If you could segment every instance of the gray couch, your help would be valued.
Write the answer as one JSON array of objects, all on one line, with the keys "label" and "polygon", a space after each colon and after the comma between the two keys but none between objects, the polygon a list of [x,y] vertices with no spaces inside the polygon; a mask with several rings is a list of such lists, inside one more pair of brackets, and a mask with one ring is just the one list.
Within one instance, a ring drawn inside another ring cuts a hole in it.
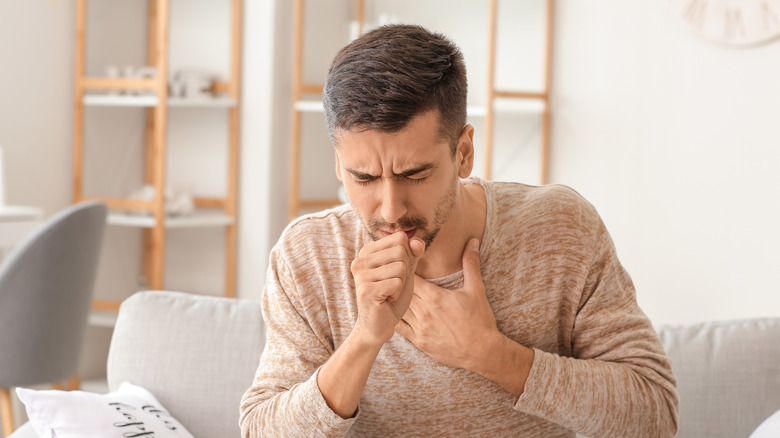
[{"label": "gray couch", "polygon": [[[116,390],[121,382],[126,380],[149,389],[168,410],[198,438],[224,438],[240,436],[238,421],[240,397],[251,382],[265,340],[259,302],[156,291],[135,294],[123,303],[113,336],[107,367],[110,390]],[[724,438],[747,437],[762,421],[780,408],[780,318],[760,319],[660,327],[659,332],[678,378],[681,401],[681,420],[678,436],[686,438]],[[29,438],[37,436],[27,424],[14,433],[12,438]]]}]

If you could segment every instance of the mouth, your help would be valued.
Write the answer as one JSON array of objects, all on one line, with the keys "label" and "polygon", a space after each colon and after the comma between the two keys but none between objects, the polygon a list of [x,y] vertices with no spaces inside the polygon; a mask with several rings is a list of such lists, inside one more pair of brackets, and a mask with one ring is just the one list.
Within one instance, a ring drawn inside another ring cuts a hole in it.
[{"label": "mouth", "polygon": [[392,234],[394,234],[398,232],[398,231],[402,231],[406,233],[408,239],[410,239],[415,235],[417,228],[412,228],[414,229],[406,230],[399,230],[390,232],[382,230],[380,230],[382,237],[386,237]]}]

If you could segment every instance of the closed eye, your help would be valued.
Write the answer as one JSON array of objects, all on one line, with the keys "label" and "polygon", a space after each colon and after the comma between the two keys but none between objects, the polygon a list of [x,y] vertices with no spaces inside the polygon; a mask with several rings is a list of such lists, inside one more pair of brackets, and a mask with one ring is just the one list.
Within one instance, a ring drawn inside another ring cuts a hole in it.
[{"label": "closed eye", "polygon": [[363,186],[368,185],[368,184],[376,179],[375,177],[371,177],[373,178],[369,178],[363,179],[353,178],[353,182],[357,184],[358,185]]},{"label": "closed eye", "polygon": [[423,182],[427,180],[428,178],[428,176],[424,176],[426,177],[419,177],[415,178],[411,177],[406,177],[405,179],[410,182],[414,184],[418,184]]},{"label": "closed eye", "polygon": [[[396,179],[407,181],[414,184],[422,183],[428,179],[434,166],[431,164],[427,164],[399,173],[394,175]],[[352,181],[359,186],[365,186],[381,177],[369,174],[353,169],[344,169],[353,176]]]}]

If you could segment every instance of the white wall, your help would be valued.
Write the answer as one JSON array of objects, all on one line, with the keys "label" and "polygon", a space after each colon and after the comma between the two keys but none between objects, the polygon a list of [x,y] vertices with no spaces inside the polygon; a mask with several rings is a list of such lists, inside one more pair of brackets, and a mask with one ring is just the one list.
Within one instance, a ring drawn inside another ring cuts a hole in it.
[{"label": "white wall", "polygon": [[665,2],[562,1],[557,1],[553,123],[552,180],[573,186],[596,205],[615,239],[620,257],[635,281],[640,303],[655,322],[683,322],[769,315],[780,316],[780,252],[780,128],[780,41],[753,48],[732,49],[705,42],[687,32],[672,15]]},{"label": "white wall", "polygon": [[[552,181],[572,186],[589,199],[601,213],[617,245],[619,256],[636,283],[639,303],[656,323],[677,323],[780,314],[780,280],[777,275],[780,213],[780,80],[780,41],[749,49],[726,48],[695,38],[672,16],[666,2],[557,1],[553,85]],[[484,3],[465,2],[443,14],[430,13],[436,2],[383,2],[379,0],[367,3],[369,21],[381,10],[389,10],[390,19],[421,24],[449,34],[464,50],[468,66],[472,102],[479,102],[484,82]],[[533,23],[543,2],[503,2],[499,22],[499,86],[532,89],[539,83],[533,42],[540,35]],[[539,177],[527,168],[538,159],[538,118],[532,114],[498,119],[495,178],[536,183]],[[313,54],[307,75],[310,81],[323,78],[331,46],[339,47],[337,31],[315,33],[324,50]],[[315,14],[330,26],[346,27],[350,11],[335,7]],[[304,173],[333,184],[331,168],[308,167]],[[285,147],[286,134],[277,132],[274,148]],[[480,119],[471,120],[477,129],[477,148],[483,136]],[[275,66],[280,76],[290,71],[288,66]],[[276,156],[280,168],[286,167],[286,156]],[[287,113],[289,104],[280,99],[278,107]],[[280,119],[279,129],[287,129],[286,119]]]},{"label": "white wall", "polygon": [[[614,237],[622,260],[636,282],[640,303],[657,323],[780,314],[780,281],[773,274],[780,259],[776,251],[780,236],[774,224],[779,222],[780,134],[772,124],[780,118],[780,41],[749,49],[728,49],[704,42],[688,34],[667,11],[664,2],[623,3],[603,0],[588,2],[559,0],[556,15],[552,179],[576,188],[597,206]],[[0,83],[0,144],[4,148],[9,202],[43,206],[49,215],[70,202],[72,115],[73,0],[41,2],[3,2],[0,7],[0,53],[5,54]],[[258,297],[264,280],[267,253],[286,223],[287,162],[289,113],[291,22],[290,1],[246,1],[243,84],[239,295]],[[451,33],[466,53],[474,95],[485,79],[478,62],[484,16],[480,2],[468,2],[471,6],[419,20],[424,24]],[[533,84],[536,76],[517,74],[518,65],[509,63],[499,73],[502,82],[518,88]],[[536,144],[538,137],[529,118],[527,131],[509,149]],[[395,3],[395,14],[402,19],[416,3]],[[348,8],[331,8],[344,27],[350,18]],[[112,257],[121,260],[124,248],[117,244]],[[515,173],[510,167],[498,177],[508,180]],[[452,25],[464,15],[470,26]],[[212,283],[221,284],[221,272],[214,272]],[[322,177],[331,179],[333,170],[326,166]],[[383,4],[369,1],[369,13]],[[522,152],[507,161],[524,161]],[[220,246],[219,235],[206,240]],[[499,50],[520,50],[516,44]],[[515,4],[502,1],[503,9]]]},{"label": "white wall", "polygon": [[73,77],[73,45],[70,36],[74,34],[72,2],[9,1],[0,3],[0,52],[2,59],[0,66],[0,146],[3,150],[7,203],[14,204],[36,205],[42,207],[47,215],[70,203],[71,191],[72,101]]}]

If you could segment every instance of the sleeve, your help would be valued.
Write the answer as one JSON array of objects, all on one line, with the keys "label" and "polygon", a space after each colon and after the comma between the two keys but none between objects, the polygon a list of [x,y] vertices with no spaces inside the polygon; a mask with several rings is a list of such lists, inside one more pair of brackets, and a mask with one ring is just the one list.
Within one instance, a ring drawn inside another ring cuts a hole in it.
[{"label": "sleeve", "polygon": [[677,432],[679,403],[675,377],[659,338],[650,321],[637,305],[633,283],[618,260],[613,243],[596,212],[598,227],[593,240],[594,256],[590,264],[573,323],[571,338],[572,358],[535,349],[535,356],[524,392],[517,400],[515,409],[543,418],[590,437],[673,437]]},{"label": "sleeve", "polygon": [[345,435],[358,416],[345,420],[333,412],[326,403],[317,385],[317,372],[330,356],[331,350],[323,340],[318,337],[303,315],[302,306],[298,303],[295,283],[289,270],[277,251],[272,251],[262,302],[263,315],[267,328],[267,338],[253,384],[244,394],[241,403],[240,424],[243,438],[274,436],[339,437]]}]

